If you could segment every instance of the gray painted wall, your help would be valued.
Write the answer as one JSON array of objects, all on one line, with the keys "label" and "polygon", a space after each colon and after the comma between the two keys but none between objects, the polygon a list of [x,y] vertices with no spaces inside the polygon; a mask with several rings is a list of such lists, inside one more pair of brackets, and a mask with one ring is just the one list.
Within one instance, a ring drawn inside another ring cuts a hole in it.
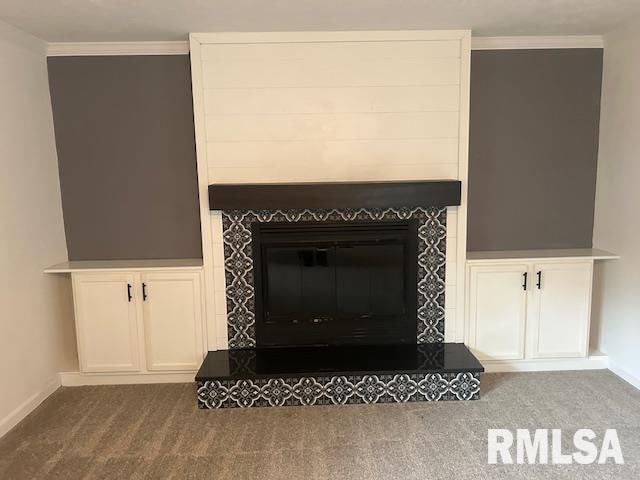
[{"label": "gray painted wall", "polygon": [[468,220],[468,250],[504,250],[562,248],[589,248],[592,243],[602,70],[602,49],[569,49],[565,50],[524,50],[472,51]]},{"label": "gray painted wall", "polygon": [[[48,61],[67,243],[71,260],[91,259],[180,258],[201,256],[193,117],[188,56],[52,57]],[[468,234],[468,250],[497,250],[590,247],[592,239],[602,64],[601,49],[557,50],[473,51],[472,56]]]},{"label": "gray painted wall", "polygon": [[74,57],[52,57],[48,59],[49,76],[58,156],[65,229],[70,260],[95,259],[136,259],[201,257],[201,242],[189,57],[184,55],[166,56]]}]

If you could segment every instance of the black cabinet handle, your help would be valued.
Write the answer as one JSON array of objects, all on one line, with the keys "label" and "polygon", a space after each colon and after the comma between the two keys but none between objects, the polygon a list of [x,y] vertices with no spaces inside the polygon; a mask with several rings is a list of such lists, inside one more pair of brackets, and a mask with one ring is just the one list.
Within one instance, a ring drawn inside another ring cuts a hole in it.
[{"label": "black cabinet handle", "polygon": [[522,286],[525,291],[527,290],[527,280],[528,272],[524,272],[523,275],[523,282]]},{"label": "black cabinet handle", "polygon": [[127,284],[127,289],[128,301],[131,302],[132,300],[132,290],[131,292],[132,287],[131,284]]},{"label": "black cabinet handle", "polygon": [[146,283],[142,283],[142,291],[143,301],[146,301],[147,297],[146,287]]},{"label": "black cabinet handle", "polygon": [[536,285],[539,290],[541,289],[541,271],[538,271],[537,274],[537,281]]}]

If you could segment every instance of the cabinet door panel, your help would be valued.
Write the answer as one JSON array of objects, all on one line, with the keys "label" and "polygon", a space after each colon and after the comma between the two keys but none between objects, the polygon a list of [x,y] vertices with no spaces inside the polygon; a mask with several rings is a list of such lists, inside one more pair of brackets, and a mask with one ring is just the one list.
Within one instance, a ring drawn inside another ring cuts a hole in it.
[{"label": "cabinet door panel", "polygon": [[523,275],[527,270],[527,264],[511,264],[509,265],[496,265],[474,266],[470,268],[470,290],[469,294],[470,330],[469,345],[479,359],[522,359],[524,355],[524,340],[527,293],[523,287]]},{"label": "cabinet door panel", "polygon": [[565,357],[586,357],[589,329],[592,275],[592,262],[577,262],[575,263],[543,263],[534,265],[534,276],[537,282],[537,272],[540,272],[540,288],[533,286],[533,297],[531,331],[531,357],[536,358]]},{"label": "cabinet door panel", "polygon": [[147,297],[143,302],[147,361],[147,370],[193,370],[199,367],[203,357],[202,307],[199,272],[159,272],[147,274],[143,276]]},{"label": "cabinet door panel", "polygon": [[131,285],[131,293],[134,294],[134,275],[129,273],[80,273],[74,275],[73,281],[80,366],[82,372],[122,372],[139,370],[139,342],[136,311],[134,298],[128,299],[128,285]]}]

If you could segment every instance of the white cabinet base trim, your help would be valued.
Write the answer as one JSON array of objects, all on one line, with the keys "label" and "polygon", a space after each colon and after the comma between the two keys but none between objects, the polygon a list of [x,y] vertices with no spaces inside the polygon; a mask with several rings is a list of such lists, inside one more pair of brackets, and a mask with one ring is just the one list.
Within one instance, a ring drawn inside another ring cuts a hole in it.
[{"label": "white cabinet base trim", "polygon": [[69,372],[60,372],[60,381],[62,386],[84,386],[107,385],[119,385],[168,383],[194,383],[194,378],[197,371],[193,371],[170,373],[147,373],[141,374],[137,373],[129,374],[125,373],[121,374],[91,373]]},{"label": "white cabinet base trim", "polygon": [[0,438],[8,432],[26,417],[34,410],[48,397],[56,391],[60,386],[60,379],[56,376],[40,391],[29,397],[6,416],[0,420]]},{"label": "white cabinet base trim", "polygon": [[605,369],[609,368],[609,358],[605,355],[596,354],[583,358],[549,359],[500,360],[480,360],[485,369],[485,373],[506,372],[523,372],[546,371],[592,370]]}]

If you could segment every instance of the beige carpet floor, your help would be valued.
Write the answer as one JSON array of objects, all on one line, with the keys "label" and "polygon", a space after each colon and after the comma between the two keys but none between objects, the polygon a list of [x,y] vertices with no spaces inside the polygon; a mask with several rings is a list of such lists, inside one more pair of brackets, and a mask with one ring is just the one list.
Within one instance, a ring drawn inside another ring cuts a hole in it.
[{"label": "beige carpet floor", "polygon": [[[0,479],[150,478],[196,479],[452,479],[547,478],[574,479],[608,478],[640,479],[640,392],[607,371],[543,373],[484,374],[481,400],[473,402],[449,402],[369,405],[197,410],[193,384],[81,387],[60,389],[0,441]],[[626,465],[487,465],[487,428],[563,428],[565,446],[573,451],[572,436],[577,428],[592,428],[600,438],[606,428],[617,428]]]}]

